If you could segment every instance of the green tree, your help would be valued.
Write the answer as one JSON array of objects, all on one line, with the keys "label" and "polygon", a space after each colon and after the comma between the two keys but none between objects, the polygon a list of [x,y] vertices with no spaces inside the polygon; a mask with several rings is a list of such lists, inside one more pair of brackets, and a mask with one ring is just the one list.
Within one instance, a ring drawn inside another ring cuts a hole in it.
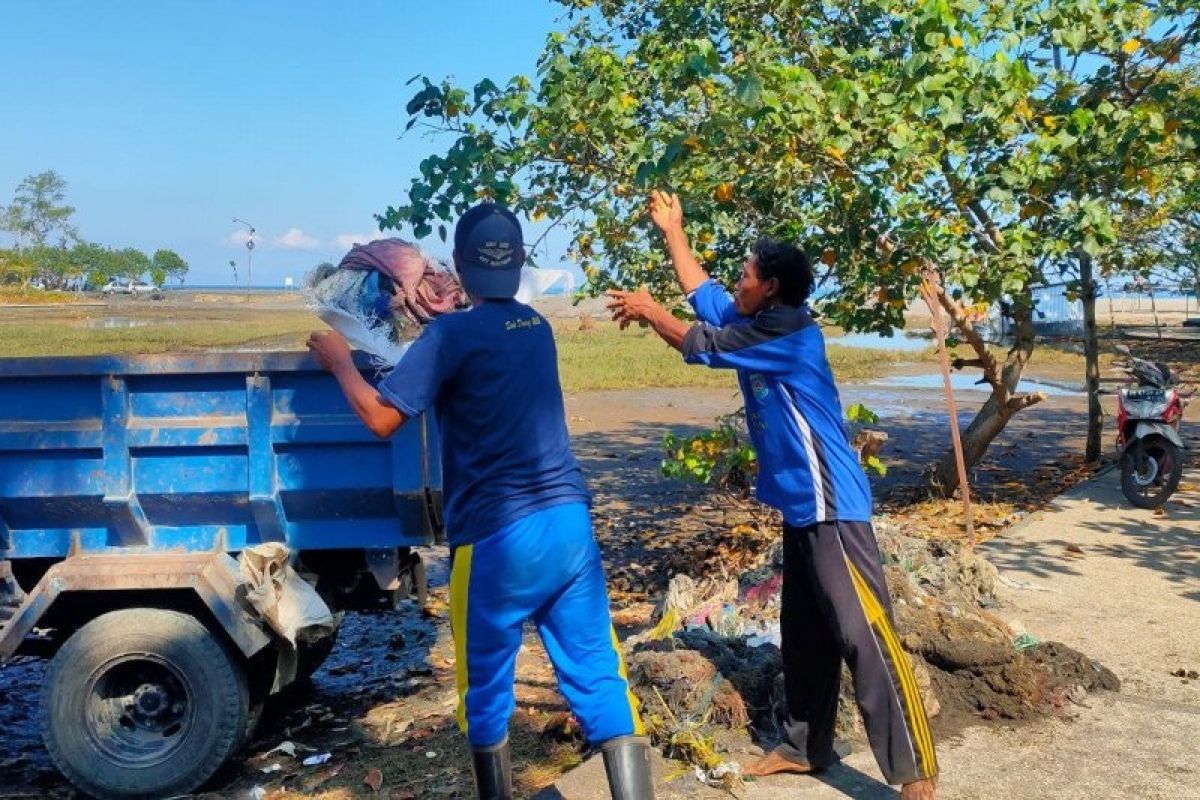
[{"label": "green tree", "polygon": [[168,279],[174,279],[182,283],[189,267],[186,261],[177,253],[168,249],[158,249],[152,257],[152,265],[150,271],[152,281],[155,286],[163,286]]},{"label": "green tree", "polygon": [[[495,198],[535,218],[548,215],[573,233],[571,255],[581,263],[592,291],[644,283],[663,298],[677,292],[642,210],[646,190],[669,187],[684,198],[691,240],[714,273],[727,279],[735,273],[750,242],[764,234],[801,242],[820,259],[823,313],[848,329],[893,331],[931,268],[943,275],[940,303],[973,355],[957,364],[981,369],[992,394],[963,435],[968,463],[976,463],[1014,414],[1043,398],[1016,388],[1034,349],[1034,287],[1079,275],[1080,253],[1109,262],[1126,210],[1162,163],[1195,170],[1196,128],[1185,128],[1172,106],[1195,58],[1198,23],[1194,2],[1113,0],[827,0],[816,5],[762,0],[574,0],[567,30],[550,35],[539,60],[537,82],[520,75],[501,85],[488,78],[469,88],[423,77],[408,106],[409,128],[420,125],[449,138],[449,146],[423,160],[405,203],[380,214],[382,227],[411,226],[414,236],[446,235],[446,223],[478,198]],[[1011,315],[1016,338],[1006,351],[994,352],[975,326],[982,312],[1001,299]],[[935,484],[948,491],[958,482],[949,453],[933,472]]]},{"label": "green tree", "polygon": [[74,273],[81,278],[83,283],[94,288],[102,286],[115,276],[114,268],[115,260],[113,253],[110,249],[98,244],[80,241],[70,250],[70,259]]},{"label": "green tree", "polygon": [[64,289],[71,273],[71,267],[69,257],[69,251],[63,247],[41,244],[27,248],[23,251],[26,258],[33,265],[36,279],[40,281],[43,287],[51,289]]},{"label": "green tree", "polygon": [[124,248],[112,251],[111,264],[112,276],[131,281],[140,281],[152,270],[153,263],[148,255],[135,248]]},{"label": "green tree", "polygon": [[50,170],[26,177],[17,188],[12,202],[0,215],[2,228],[15,234],[19,242],[42,247],[53,239],[55,244],[63,248],[76,238],[77,232],[70,219],[76,209],[65,204],[67,184],[55,171]]},{"label": "green tree", "polygon": [[15,249],[0,249],[0,283],[11,285],[16,283],[26,288],[37,274],[32,262],[21,252]]}]

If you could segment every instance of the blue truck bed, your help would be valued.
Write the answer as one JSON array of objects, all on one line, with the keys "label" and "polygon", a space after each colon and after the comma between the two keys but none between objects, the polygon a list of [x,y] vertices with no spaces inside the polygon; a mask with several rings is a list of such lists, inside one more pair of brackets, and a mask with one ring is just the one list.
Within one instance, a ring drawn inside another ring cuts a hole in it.
[{"label": "blue truck bed", "polygon": [[[0,560],[61,559],[72,553],[237,550],[266,541],[284,541],[294,550],[395,548],[430,543],[436,523],[440,469],[434,424],[429,415],[406,425],[390,440],[378,440],[356,419],[334,380],[305,352],[249,352],[216,354],[0,359]],[[367,357],[357,354],[364,373],[371,377]]]}]

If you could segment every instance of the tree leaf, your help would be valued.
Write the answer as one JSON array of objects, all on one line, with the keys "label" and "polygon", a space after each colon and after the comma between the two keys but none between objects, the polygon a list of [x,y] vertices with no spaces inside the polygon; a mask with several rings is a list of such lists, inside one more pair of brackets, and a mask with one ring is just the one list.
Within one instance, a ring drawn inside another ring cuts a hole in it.
[{"label": "tree leaf", "polygon": [[745,105],[752,107],[757,107],[760,105],[764,82],[758,75],[751,74],[742,78],[737,85],[736,94],[738,101]]}]

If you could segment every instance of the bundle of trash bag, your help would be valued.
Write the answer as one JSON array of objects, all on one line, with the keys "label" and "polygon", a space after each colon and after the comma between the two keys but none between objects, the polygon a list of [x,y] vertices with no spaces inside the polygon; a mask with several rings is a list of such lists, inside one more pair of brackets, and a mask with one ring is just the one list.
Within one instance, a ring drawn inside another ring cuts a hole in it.
[{"label": "bundle of trash bag", "polygon": [[453,271],[427,255],[414,244],[398,238],[387,238],[353,246],[337,266],[323,265],[306,277],[306,294],[310,303],[325,322],[344,335],[353,346],[371,353],[381,360],[394,364],[404,352],[406,343],[415,337],[421,326],[437,316],[466,306],[467,297]]},{"label": "bundle of trash bag", "polygon": [[[322,320],[338,331],[355,347],[375,355],[382,368],[394,366],[423,326],[437,316],[469,307],[469,300],[455,272],[449,265],[426,254],[417,245],[398,238],[386,238],[353,246],[337,266],[323,265],[309,274],[305,282],[306,296]],[[524,267],[516,299],[524,303],[558,289],[567,294],[574,292],[574,277],[566,271]]]}]

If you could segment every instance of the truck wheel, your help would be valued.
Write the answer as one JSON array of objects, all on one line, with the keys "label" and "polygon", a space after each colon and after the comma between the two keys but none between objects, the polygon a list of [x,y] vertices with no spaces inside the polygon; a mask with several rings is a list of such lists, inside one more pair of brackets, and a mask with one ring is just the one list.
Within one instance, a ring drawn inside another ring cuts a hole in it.
[{"label": "truck wheel", "polygon": [[63,646],[49,664],[42,692],[43,738],[53,761],[73,784],[96,798],[153,798],[187,794],[211,777],[239,744],[248,724],[248,690],[244,670],[227,648],[202,623],[188,614],[163,609],[137,608],[108,612],[79,629]]}]

